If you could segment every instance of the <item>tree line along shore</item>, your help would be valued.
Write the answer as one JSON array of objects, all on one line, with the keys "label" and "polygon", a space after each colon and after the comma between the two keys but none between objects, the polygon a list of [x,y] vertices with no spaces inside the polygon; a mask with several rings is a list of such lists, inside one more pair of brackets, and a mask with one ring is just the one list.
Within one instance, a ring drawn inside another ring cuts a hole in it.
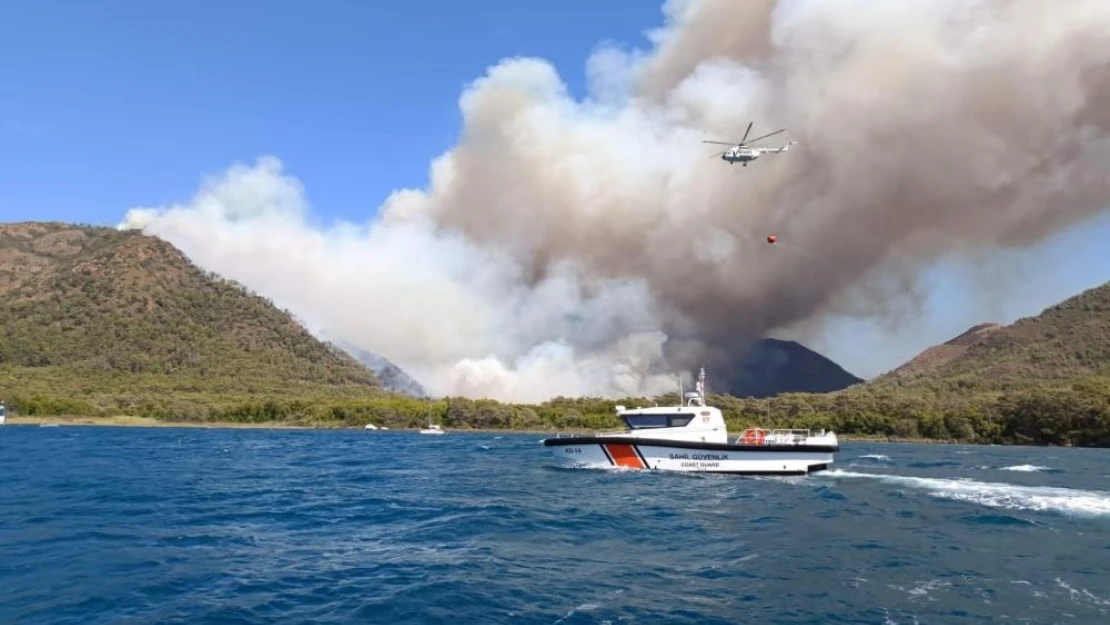
[{"label": "tree line along shore", "polygon": [[[9,418],[10,425],[51,425],[117,427],[189,428],[206,429],[259,429],[282,430],[363,430],[364,426],[333,423],[306,424],[288,421],[268,422],[192,421],[168,420],[149,417],[139,417],[124,415],[117,415],[94,417],[67,415],[43,416],[17,416]],[[476,428],[465,427],[449,430],[453,433],[497,435],[505,434],[522,435],[526,434],[542,436],[597,433],[597,430],[581,429],[561,430],[545,429],[493,428]],[[962,441],[888,436],[864,436],[844,435],[838,437],[843,442],[868,442],[934,444],[939,445],[958,444]],[[384,433],[407,433],[418,432],[423,426],[396,428],[380,428],[374,431]]]},{"label": "tree line along shore", "polygon": [[[942,394],[920,389],[910,391],[878,390],[864,386],[830,394],[787,394],[765,399],[740,398],[710,394],[709,401],[724,413],[730,432],[739,432],[748,427],[830,429],[847,440],[889,440],[1099,447],[1110,447],[1110,383],[1102,377],[1061,386],[975,394]],[[332,428],[354,428],[372,424],[393,429],[416,429],[433,422],[452,430],[563,432],[616,430],[622,427],[614,406],[674,405],[678,403],[677,393],[653,398],[600,399],[592,398],[558,398],[537,404],[514,404],[462,398],[422,399],[384,392],[367,397],[325,397],[305,399],[248,399],[213,401],[159,397],[130,399],[111,406],[97,405],[88,399],[57,397],[41,394],[8,397],[8,408],[16,424],[22,416],[34,421],[54,416],[117,425],[160,422],[165,424]]]}]

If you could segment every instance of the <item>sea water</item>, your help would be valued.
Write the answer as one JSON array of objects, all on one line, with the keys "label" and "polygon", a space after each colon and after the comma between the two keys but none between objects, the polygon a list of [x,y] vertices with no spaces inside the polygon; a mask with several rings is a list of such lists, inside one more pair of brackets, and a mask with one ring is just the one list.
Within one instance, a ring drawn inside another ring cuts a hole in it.
[{"label": "sea water", "polygon": [[644,624],[685,623],[1110,623],[1110,450],[844,443],[832,471],[807,477],[755,478],[556,468],[539,435],[450,433],[434,437],[402,432],[80,427],[40,428],[0,427],[0,623],[395,623]]}]

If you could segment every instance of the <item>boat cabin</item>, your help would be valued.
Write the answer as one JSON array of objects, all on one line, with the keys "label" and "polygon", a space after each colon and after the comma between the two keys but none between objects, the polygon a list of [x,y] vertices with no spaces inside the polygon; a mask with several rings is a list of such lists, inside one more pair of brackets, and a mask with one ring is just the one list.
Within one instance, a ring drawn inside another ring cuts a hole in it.
[{"label": "boat cabin", "polygon": [[629,409],[623,406],[616,406],[616,411],[628,429],[621,435],[647,438],[709,442],[727,442],[727,430],[723,416],[719,409],[707,406],[701,393],[690,392],[685,394],[685,400],[682,405],[665,407],[641,407]]},{"label": "boat cabin", "polygon": [[[558,449],[557,457],[566,459],[565,453],[580,454],[596,441],[595,461],[612,464],[616,463],[614,453],[638,454],[638,460],[629,457],[628,462],[643,468],[647,463],[641,449],[674,447],[750,452],[749,446],[764,447],[760,451],[831,454],[839,448],[835,433],[822,430],[815,435],[808,430],[773,429],[767,430],[757,427],[747,429],[730,444],[725,420],[721,410],[707,404],[705,386],[705,371],[701,368],[696,385],[696,391],[682,394],[682,401],[676,405],[627,408],[621,404],[614,407],[627,429],[613,432],[598,432],[590,436],[572,436],[565,439],[561,433],[544,441],[545,445]],[[766,471],[804,472],[810,470],[809,465],[791,468],[789,462],[782,464],[777,456],[758,454],[775,462]],[[822,455],[810,465],[825,467],[832,462],[831,456]],[[728,447],[715,447],[721,443]],[[622,466],[632,466],[621,461]],[[679,441],[687,444],[674,445]]]},{"label": "boat cabin", "polygon": [[695,415],[692,413],[686,414],[676,413],[672,414],[662,413],[627,413],[620,415],[629,429],[670,428],[685,427],[693,420]]}]

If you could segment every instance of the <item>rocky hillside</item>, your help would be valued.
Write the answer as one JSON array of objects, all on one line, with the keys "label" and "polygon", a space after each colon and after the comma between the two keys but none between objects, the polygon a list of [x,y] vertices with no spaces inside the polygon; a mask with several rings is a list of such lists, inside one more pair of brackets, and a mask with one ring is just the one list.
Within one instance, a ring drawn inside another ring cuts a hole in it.
[{"label": "rocky hillside", "polygon": [[942,345],[932,347],[904,365],[874,380],[873,385],[956,387],[968,390],[1007,390],[1033,386],[1060,384],[1083,378],[1110,376],[1110,283],[1088,290],[1048,308],[1038,315],[1021,319],[1010,325],[982,324]]},{"label": "rocky hillside", "polygon": [[374,374],[348,354],[311,336],[292,316],[236,284],[198,269],[178,250],[163,240],[132,231],[49,223],[0,224],[0,396],[85,397],[102,409],[115,401],[122,412],[137,402],[157,402],[190,397],[203,400],[364,394],[382,387]]},{"label": "rocky hillside", "polygon": [[935,371],[952,361],[966,354],[970,347],[981,342],[1003,327],[996,323],[983,323],[972,327],[956,337],[939,345],[931,346],[909,361],[890,372],[888,377],[914,377]]}]

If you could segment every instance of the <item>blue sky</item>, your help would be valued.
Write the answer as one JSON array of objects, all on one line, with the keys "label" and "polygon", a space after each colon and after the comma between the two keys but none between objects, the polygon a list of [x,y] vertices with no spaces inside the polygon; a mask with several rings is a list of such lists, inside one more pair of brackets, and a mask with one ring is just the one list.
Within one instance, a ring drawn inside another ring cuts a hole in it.
[{"label": "blue sky", "polygon": [[[346,0],[191,1],[53,0],[46,2],[7,2],[0,13],[0,221],[57,220],[115,225],[130,207],[163,205],[190,199],[202,175],[219,174],[235,161],[252,162],[261,154],[275,154],[304,185],[319,219],[367,220],[393,189],[425,186],[429,161],[453,145],[461,122],[456,102],[463,87],[505,56],[540,56],[554,63],[574,94],[584,93],[586,57],[605,40],[646,48],[645,30],[662,24],[661,2],[646,0],[472,0],[468,3],[422,0],[394,3]],[[942,267],[932,274],[938,285],[928,304],[927,335],[898,336],[899,345],[876,346],[891,335],[860,341],[867,328],[848,323],[816,346],[864,376],[852,363],[872,360],[867,352],[886,348],[907,356],[932,341],[943,340],[982,320],[1010,321],[1110,278],[1110,219],[1102,218],[1066,231],[1043,246],[1038,257],[1052,262],[1031,266],[1029,280],[1016,280],[1007,296],[985,305],[962,306],[976,287],[953,278],[958,272]]]},{"label": "blue sky", "polygon": [[132,206],[188,200],[202,175],[220,173],[236,160],[251,161],[263,153],[276,154],[305,185],[314,207],[326,217],[365,220],[394,188],[425,185],[429,161],[454,144],[460,121],[456,102],[463,86],[505,56],[538,55],[556,63],[573,92],[584,92],[584,61],[599,42],[610,39],[645,46],[642,31],[662,23],[660,3],[641,0],[528,0],[474,0],[464,3],[424,0],[389,2],[258,0],[221,1],[53,0],[49,2],[8,2],[0,14],[0,220],[49,219],[113,224]]}]

